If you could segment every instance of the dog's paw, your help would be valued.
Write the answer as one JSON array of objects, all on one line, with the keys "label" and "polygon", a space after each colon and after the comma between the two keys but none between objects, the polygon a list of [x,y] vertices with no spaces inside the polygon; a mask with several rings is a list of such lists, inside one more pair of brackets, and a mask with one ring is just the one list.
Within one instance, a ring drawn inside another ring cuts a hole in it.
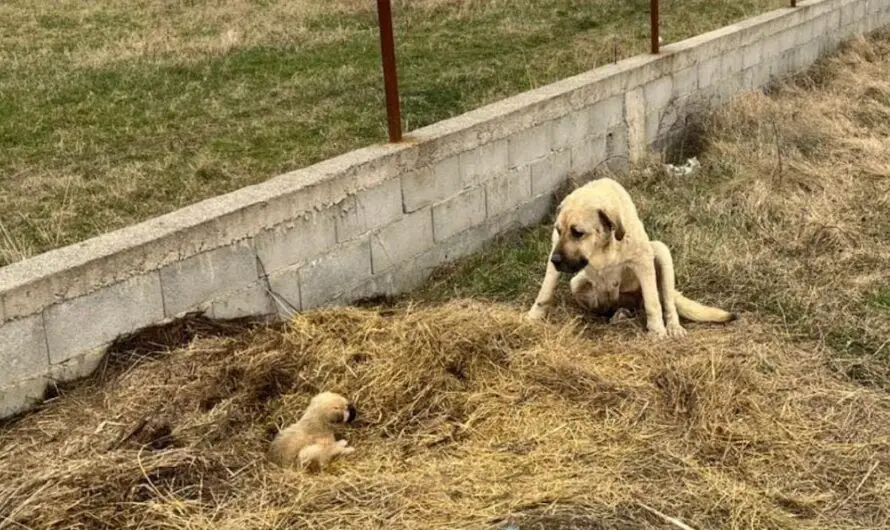
[{"label": "dog's paw", "polygon": [[340,454],[345,455],[351,454],[355,451],[355,447],[343,447],[343,448],[339,450]]},{"label": "dog's paw", "polygon": [[525,320],[534,322],[544,320],[547,315],[547,311],[539,305],[536,304],[526,313]]},{"label": "dog's paw", "polygon": [[658,339],[662,339],[667,337],[668,335],[667,329],[662,325],[662,326],[648,328],[648,335],[653,338]]},{"label": "dog's paw", "polygon": [[678,323],[676,324],[669,324],[667,327],[667,335],[673,338],[678,338],[683,337],[687,335],[687,331]]},{"label": "dog's paw", "polygon": [[343,448],[347,447],[348,443],[348,441],[344,439],[342,439],[335,442],[335,445],[338,447]]}]

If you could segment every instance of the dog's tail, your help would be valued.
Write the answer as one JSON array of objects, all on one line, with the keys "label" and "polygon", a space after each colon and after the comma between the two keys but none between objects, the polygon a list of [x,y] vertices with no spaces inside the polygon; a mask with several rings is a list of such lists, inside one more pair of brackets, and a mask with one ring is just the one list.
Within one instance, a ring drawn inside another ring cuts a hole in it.
[{"label": "dog's tail", "polygon": [[685,297],[681,292],[675,290],[675,299],[678,313],[681,317],[694,322],[703,322],[726,323],[734,321],[738,319],[738,315],[715,307],[710,307]]}]

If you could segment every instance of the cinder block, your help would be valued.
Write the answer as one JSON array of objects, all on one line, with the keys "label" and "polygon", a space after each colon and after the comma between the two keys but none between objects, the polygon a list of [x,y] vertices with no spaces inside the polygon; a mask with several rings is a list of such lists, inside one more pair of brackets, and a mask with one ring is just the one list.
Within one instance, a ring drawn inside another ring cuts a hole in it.
[{"label": "cinder block", "polygon": [[646,118],[647,124],[647,142],[649,146],[653,146],[657,144],[659,140],[667,136],[673,129],[678,119],[679,115],[676,108],[672,107],[667,107],[660,112],[656,111],[648,114]]},{"label": "cinder block", "polygon": [[155,271],[102,288],[95,292],[51,306],[44,313],[50,363],[54,364],[63,362],[73,357],[106,345],[122,334],[127,334],[163,320],[165,316],[159,273]]},{"label": "cinder block", "polygon": [[601,135],[603,131],[623,124],[625,120],[625,103],[623,95],[616,95],[596,103],[583,112],[589,113],[590,117],[588,121],[589,127],[586,132],[585,136],[594,136]]},{"label": "cinder block", "polygon": [[508,138],[509,164],[510,168],[514,168],[526,165],[548,155],[551,150],[551,123],[544,123],[522,131],[513,135]]},{"label": "cinder block", "polygon": [[698,85],[700,89],[710,87],[719,82],[722,68],[722,56],[718,56],[699,64],[699,74],[698,72],[699,81]]},{"label": "cinder block", "polygon": [[768,62],[777,57],[782,53],[780,40],[778,35],[773,35],[765,38],[761,43],[762,47],[761,62]]},{"label": "cinder block", "polygon": [[505,174],[490,180],[486,185],[487,214],[490,218],[508,210],[523,202],[531,196],[531,176],[530,165],[511,170]]},{"label": "cinder block", "polygon": [[169,317],[174,317],[201,306],[224,294],[249,285],[258,279],[258,266],[255,251],[247,244],[242,243],[228,246],[202,253],[164,267],[160,271],[160,277],[163,290],[165,315]]},{"label": "cinder block", "polygon": [[230,293],[216,300],[211,303],[209,312],[212,318],[219,319],[232,319],[248,317],[269,315],[275,312],[271,295],[267,292],[265,280],[260,280],[244,288]]},{"label": "cinder block", "polygon": [[651,82],[644,86],[645,99],[648,112],[655,112],[667,106],[670,102],[673,96],[673,79],[669,76],[665,76]]},{"label": "cinder block", "polygon": [[743,70],[744,54],[744,50],[741,48],[726,52],[723,56],[721,63],[721,68],[720,75],[721,81],[727,77],[731,76],[738,73]]},{"label": "cinder block", "polygon": [[367,232],[386,225],[402,215],[402,182],[398,179],[391,179],[379,185],[361,191],[345,200],[338,206],[340,210],[336,220],[336,238],[339,243],[347,241]]},{"label": "cinder block", "polygon": [[606,164],[609,169],[614,172],[623,172],[627,170],[629,166],[627,131],[627,127],[621,126],[613,129],[607,134],[605,139],[606,149]]},{"label": "cinder block", "polygon": [[752,68],[760,63],[763,53],[763,41],[759,41],[749,45],[742,49],[742,69],[745,70]]},{"label": "cinder block", "polygon": [[302,305],[300,285],[300,270],[304,267],[300,265],[278,271],[272,274],[268,278],[268,286],[271,292],[269,293],[272,309],[272,313],[288,318],[302,309]]},{"label": "cinder block", "polygon": [[40,377],[21,381],[16,384],[4,387],[0,387],[0,418],[6,418],[26,411],[40,404],[43,400],[44,393],[48,382],[47,377]]},{"label": "cinder block", "polygon": [[840,8],[840,19],[839,24],[842,28],[856,21],[856,3],[850,3]]},{"label": "cinder block", "polygon": [[[421,275],[430,275],[436,268],[464,257],[476,252],[501,231],[501,225],[499,220],[503,215],[488,219],[483,223],[470,228],[440,243],[412,260],[410,266]],[[394,287],[398,287],[397,281]]]},{"label": "cinder block", "polygon": [[438,201],[454,195],[460,191],[462,187],[459,156],[455,155],[439,162],[434,165],[404,174],[401,179],[404,211],[410,213]]},{"label": "cinder block", "polygon": [[672,90],[674,98],[684,98],[694,95],[698,87],[698,68],[694,66],[681,70],[673,75],[673,83]]},{"label": "cinder block", "polygon": [[93,373],[101,363],[105,356],[107,348],[101,347],[92,350],[80,355],[76,356],[61,363],[51,365],[49,375],[51,381],[62,382],[70,381],[86,377]]},{"label": "cinder block", "polygon": [[583,175],[592,171],[601,163],[606,159],[606,136],[596,136],[585,139],[584,143],[573,147],[571,151],[571,162],[572,170],[580,175]]},{"label": "cinder block", "polygon": [[769,75],[770,71],[769,66],[764,64],[760,64],[746,70],[743,74],[750,79],[750,89],[760,89],[768,84],[770,77]]},{"label": "cinder block", "polygon": [[484,144],[475,149],[460,154],[459,158],[461,178],[464,187],[472,187],[504,173],[509,169],[508,141],[501,139]]},{"label": "cinder block", "polygon": [[313,213],[292,223],[287,223],[261,233],[254,238],[254,246],[264,272],[268,274],[284,268],[309,261],[336,244],[336,233],[334,211],[332,207],[321,212]]},{"label": "cinder block", "polygon": [[[643,159],[647,151],[645,116],[646,112],[644,93],[641,88],[637,88],[629,91],[625,94],[625,116],[628,151],[628,158],[631,163],[635,163]],[[575,164],[573,152],[573,167]]]},{"label": "cinder block", "polygon": [[369,239],[363,238],[343,244],[317,259],[301,267],[298,272],[301,308],[305,310],[317,307],[341,293],[347,292],[371,277],[371,257]]},{"label": "cinder block", "polygon": [[531,167],[531,173],[532,195],[537,195],[551,192],[559,186],[568,176],[571,170],[571,149],[567,149],[562,151],[556,152],[549,157],[533,164]]},{"label": "cinder block", "polygon": [[460,232],[483,222],[486,218],[485,186],[479,186],[467,190],[452,198],[433,206],[432,214],[434,241],[440,242]]},{"label": "cinder block", "polygon": [[48,371],[49,361],[46,344],[46,337],[43,322],[43,314],[38,314],[16,320],[8,321],[0,325],[0,383],[0,387],[11,385],[21,380],[45,375]]},{"label": "cinder block", "polygon": [[591,128],[591,122],[592,114],[588,111],[580,111],[576,112],[571,112],[565,116],[552,122],[552,149],[556,151],[564,150],[582,141],[582,139],[588,135]]},{"label": "cinder block", "polygon": [[516,220],[521,227],[526,227],[536,225],[546,218],[552,211],[554,206],[552,195],[548,193],[535,197],[515,210],[515,214]]},{"label": "cinder block", "polygon": [[371,236],[371,249],[372,271],[376,273],[382,272],[423,252],[433,245],[433,226],[431,208],[426,208],[411,214],[407,214],[401,219],[381,229]]}]

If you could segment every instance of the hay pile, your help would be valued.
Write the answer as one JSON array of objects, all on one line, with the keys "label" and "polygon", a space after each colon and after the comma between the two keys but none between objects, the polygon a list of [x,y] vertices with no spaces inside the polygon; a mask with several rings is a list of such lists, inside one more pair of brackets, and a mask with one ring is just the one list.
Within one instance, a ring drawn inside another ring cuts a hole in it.
[{"label": "hay pile", "polygon": [[[517,308],[457,300],[446,305],[327,309],[301,314],[286,329],[258,328],[233,338],[196,339],[188,347],[104,376],[77,388],[56,403],[7,427],[0,436],[0,528],[497,528],[512,520],[524,528],[664,528],[664,521],[645,507],[678,517],[694,528],[877,528],[890,518],[890,482],[884,470],[890,456],[890,401],[885,394],[859,389],[828,374],[818,355],[789,346],[754,324],[696,328],[688,339],[655,344],[630,325],[585,330],[579,323],[534,325],[524,323]],[[358,450],[319,476],[285,471],[265,463],[262,454],[276,425],[295,420],[311,395],[322,388],[340,391],[356,399],[361,420],[344,434]]]}]

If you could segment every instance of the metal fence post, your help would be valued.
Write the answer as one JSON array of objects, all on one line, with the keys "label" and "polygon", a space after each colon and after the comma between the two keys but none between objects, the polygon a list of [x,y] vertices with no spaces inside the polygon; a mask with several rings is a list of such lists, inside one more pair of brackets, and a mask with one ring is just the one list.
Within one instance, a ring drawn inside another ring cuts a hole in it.
[{"label": "metal fence post", "polygon": [[658,0],[650,0],[650,4],[651,48],[651,54],[659,54],[659,4]]},{"label": "metal fence post", "polygon": [[402,133],[397,78],[391,7],[390,0],[377,0],[381,47],[381,54],[383,71],[386,107],[390,142],[394,143],[402,141]]}]

